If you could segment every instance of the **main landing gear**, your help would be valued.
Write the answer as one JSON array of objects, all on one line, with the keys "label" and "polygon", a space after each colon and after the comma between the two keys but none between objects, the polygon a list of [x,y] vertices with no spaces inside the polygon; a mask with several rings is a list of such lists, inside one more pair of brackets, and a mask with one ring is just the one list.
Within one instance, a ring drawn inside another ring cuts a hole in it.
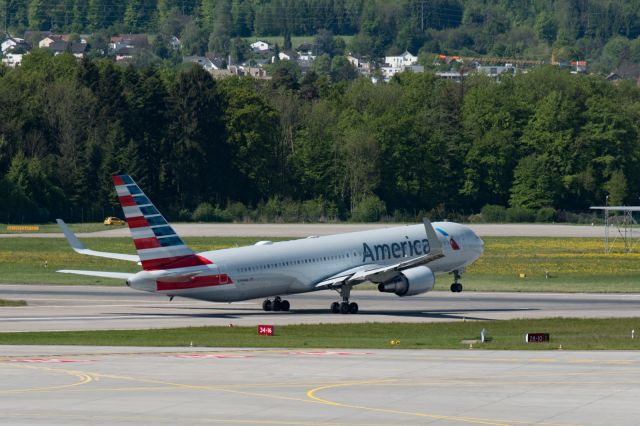
[{"label": "main landing gear", "polygon": [[333,302],[330,307],[332,313],[353,314],[357,314],[359,309],[358,304],[354,302],[349,303],[349,299],[351,287],[352,286],[344,284],[337,290],[342,298],[342,302]]},{"label": "main landing gear", "polygon": [[265,299],[263,302],[262,307],[264,311],[289,311],[290,307],[290,304],[288,300],[283,300],[278,296],[272,301],[269,299]]},{"label": "main landing gear", "polygon": [[462,292],[463,288],[462,284],[458,282],[460,281],[461,275],[458,270],[454,270],[452,273],[454,277],[454,283],[452,283],[450,288],[452,293],[453,292]]}]

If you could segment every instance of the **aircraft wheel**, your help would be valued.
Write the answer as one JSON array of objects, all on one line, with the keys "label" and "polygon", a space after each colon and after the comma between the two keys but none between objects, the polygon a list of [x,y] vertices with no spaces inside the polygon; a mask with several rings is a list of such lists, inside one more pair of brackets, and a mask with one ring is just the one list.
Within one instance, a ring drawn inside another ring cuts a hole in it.
[{"label": "aircraft wheel", "polygon": [[336,313],[336,314],[340,312],[340,303],[338,302],[333,302],[330,308],[332,313]]},{"label": "aircraft wheel", "polygon": [[262,307],[264,311],[268,311],[267,312],[272,310],[272,304],[271,300],[267,299],[266,298],[263,302]]},{"label": "aircraft wheel", "polygon": [[454,292],[462,292],[463,288],[462,284],[458,283],[453,283],[451,286],[451,291]]},{"label": "aircraft wheel", "polygon": [[352,314],[357,314],[359,309],[358,304],[354,302],[353,302],[349,304],[349,313]]},{"label": "aircraft wheel", "polygon": [[288,300],[282,300],[281,302],[281,306],[280,306],[282,311],[289,311],[290,307],[290,304]]},{"label": "aircraft wheel", "polygon": [[349,312],[349,303],[347,302],[342,302],[340,305],[340,313],[344,314],[348,314]]},{"label": "aircraft wheel", "polygon": [[274,298],[272,309],[274,311],[278,311],[282,310],[282,301],[277,298],[275,300]]}]

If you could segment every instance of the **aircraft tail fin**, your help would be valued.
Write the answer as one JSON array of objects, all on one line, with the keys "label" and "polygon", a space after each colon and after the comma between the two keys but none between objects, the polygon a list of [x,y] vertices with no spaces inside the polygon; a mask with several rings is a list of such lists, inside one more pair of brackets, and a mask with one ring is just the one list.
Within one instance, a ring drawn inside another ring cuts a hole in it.
[{"label": "aircraft tail fin", "polygon": [[144,270],[172,269],[203,266],[212,263],[207,259],[197,255],[184,242],[129,175],[114,175],[112,179],[142,265]]}]

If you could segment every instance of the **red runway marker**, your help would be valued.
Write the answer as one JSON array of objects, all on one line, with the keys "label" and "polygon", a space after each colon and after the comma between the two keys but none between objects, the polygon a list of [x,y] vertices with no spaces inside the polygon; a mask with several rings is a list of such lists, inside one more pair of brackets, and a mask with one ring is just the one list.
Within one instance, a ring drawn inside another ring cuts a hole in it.
[{"label": "red runway marker", "polygon": [[215,359],[238,358],[247,358],[249,357],[244,355],[224,354],[181,354],[179,355],[172,355],[177,358],[198,359],[210,359],[214,358]]}]

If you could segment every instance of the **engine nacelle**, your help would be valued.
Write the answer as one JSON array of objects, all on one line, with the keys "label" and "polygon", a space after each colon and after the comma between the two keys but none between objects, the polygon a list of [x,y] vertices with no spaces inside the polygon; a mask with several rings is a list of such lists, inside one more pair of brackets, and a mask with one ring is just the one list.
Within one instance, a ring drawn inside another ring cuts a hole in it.
[{"label": "engine nacelle", "polygon": [[410,296],[424,293],[433,289],[435,282],[435,276],[432,270],[426,266],[420,266],[404,270],[403,270],[400,275],[393,280],[385,283],[380,283],[378,286],[378,291],[383,292],[394,293],[399,296]]}]

